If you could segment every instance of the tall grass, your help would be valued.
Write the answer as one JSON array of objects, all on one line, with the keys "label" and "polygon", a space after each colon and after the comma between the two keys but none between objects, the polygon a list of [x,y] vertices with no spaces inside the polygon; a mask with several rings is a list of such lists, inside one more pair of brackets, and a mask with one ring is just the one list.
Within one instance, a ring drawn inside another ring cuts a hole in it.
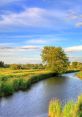
[{"label": "tall grass", "polygon": [[0,96],[8,96],[13,94],[14,90],[13,86],[13,82],[9,81],[5,81],[7,82],[1,82],[0,85]]},{"label": "tall grass", "polygon": [[21,90],[23,91],[28,89],[32,86],[31,85],[41,80],[51,77],[55,76],[57,74],[52,73],[48,71],[41,71],[43,70],[39,71],[41,70],[37,71],[36,70],[34,71],[35,70],[30,71],[26,70],[15,70],[5,69],[1,69],[0,74],[0,97],[11,95],[16,91]]},{"label": "tall grass", "polygon": [[51,100],[49,104],[49,108],[48,115],[50,117],[82,117],[82,96],[81,94],[78,98],[77,102],[73,103],[75,102],[71,101],[66,104],[65,105],[62,109],[62,106],[59,100]]},{"label": "tall grass", "polygon": [[49,106],[49,117],[61,117],[61,112],[62,110],[61,105],[59,101],[60,100],[54,100],[56,101],[52,100],[51,99]]},{"label": "tall grass", "polygon": [[77,76],[82,79],[82,71],[81,71],[77,73],[76,72],[76,76]]}]

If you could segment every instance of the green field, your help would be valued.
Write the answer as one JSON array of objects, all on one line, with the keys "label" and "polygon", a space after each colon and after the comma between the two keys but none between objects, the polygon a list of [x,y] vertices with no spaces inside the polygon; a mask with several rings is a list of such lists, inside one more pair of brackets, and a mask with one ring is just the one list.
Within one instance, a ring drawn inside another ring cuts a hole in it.
[{"label": "green field", "polygon": [[40,80],[48,78],[53,76],[57,74],[51,72],[47,70],[27,70],[25,69],[21,70],[23,69],[17,70],[12,70],[8,68],[1,68],[0,71],[0,97],[7,96],[8,96],[12,94],[16,91],[21,90],[28,90],[26,89],[30,88],[30,86],[36,82],[40,81]]}]

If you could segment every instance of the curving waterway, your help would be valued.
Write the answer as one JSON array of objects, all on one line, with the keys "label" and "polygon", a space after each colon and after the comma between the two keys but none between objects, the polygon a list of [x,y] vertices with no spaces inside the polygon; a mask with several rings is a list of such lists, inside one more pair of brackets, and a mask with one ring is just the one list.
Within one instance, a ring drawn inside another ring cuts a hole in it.
[{"label": "curving waterway", "polygon": [[50,99],[55,98],[59,98],[63,104],[70,100],[74,100],[74,102],[77,98],[82,92],[82,80],[78,79],[80,78],[75,77],[75,74],[73,73],[68,73],[70,74],[66,74],[60,77],[56,77],[47,79],[39,82],[33,85],[30,90],[24,92],[20,91],[14,94],[14,95],[7,98],[1,98],[0,101],[0,117],[47,117],[48,107],[48,106]]}]

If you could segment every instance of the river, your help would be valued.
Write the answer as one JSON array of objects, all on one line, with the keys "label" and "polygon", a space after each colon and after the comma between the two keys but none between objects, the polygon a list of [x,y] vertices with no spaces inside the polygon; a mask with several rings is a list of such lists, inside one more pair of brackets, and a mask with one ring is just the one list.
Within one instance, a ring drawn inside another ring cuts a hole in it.
[{"label": "river", "polygon": [[6,98],[1,98],[0,101],[0,117],[47,117],[49,101],[53,98],[55,99],[56,98],[60,99],[60,100],[62,103],[63,106],[67,101],[72,100],[76,101],[77,97],[82,93],[82,80],[78,79],[80,78],[75,77],[75,73],[70,73],[68,74],[64,74],[63,76],[59,77],[50,78],[39,82],[35,84],[27,91],[23,92],[21,91],[14,93],[15,94],[11,96]]}]

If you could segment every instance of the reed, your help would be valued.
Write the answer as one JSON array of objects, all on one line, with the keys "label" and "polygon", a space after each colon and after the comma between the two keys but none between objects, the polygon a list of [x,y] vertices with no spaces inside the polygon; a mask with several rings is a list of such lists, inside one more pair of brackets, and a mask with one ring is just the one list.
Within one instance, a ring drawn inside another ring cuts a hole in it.
[{"label": "reed", "polygon": [[56,100],[51,100],[49,104],[49,110],[48,108],[49,112],[48,110],[48,116],[51,117],[82,117],[82,95],[80,95],[77,100],[77,102],[69,101],[71,102],[66,103],[64,107],[62,108],[61,109],[62,106],[59,100],[58,99]]}]

